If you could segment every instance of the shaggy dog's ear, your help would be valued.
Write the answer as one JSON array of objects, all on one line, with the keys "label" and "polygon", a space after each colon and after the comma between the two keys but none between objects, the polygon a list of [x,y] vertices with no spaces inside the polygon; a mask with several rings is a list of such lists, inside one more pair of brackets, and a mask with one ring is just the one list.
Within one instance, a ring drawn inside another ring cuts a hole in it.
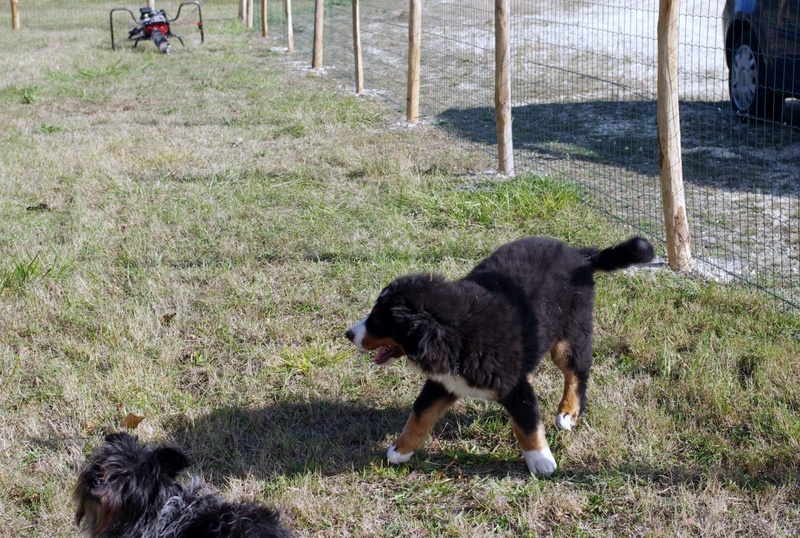
[{"label": "shaggy dog's ear", "polygon": [[154,450],[154,458],[162,471],[168,476],[173,479],[183,470],[189,466],[189,460],[185,455],[177,449],[169,447],[159,447]]}]

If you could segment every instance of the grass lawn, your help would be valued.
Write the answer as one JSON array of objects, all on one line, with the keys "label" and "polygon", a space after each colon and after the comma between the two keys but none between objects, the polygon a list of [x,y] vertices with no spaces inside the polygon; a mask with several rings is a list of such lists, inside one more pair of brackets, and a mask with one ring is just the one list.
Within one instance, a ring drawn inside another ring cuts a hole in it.
[{"label": "grass lawn", "polygon": [[401,273],[431,270],[457,279],[498,245],[524,235],[550,235],[579,246],[606,246],[632,233],[582,203],[580,190],[566,178],[492,177],[493,158],[428,125],[408,129],[381,101],[336,89],[339,81],[306,69],[307,60],[270,51],[264,41],[234,24],[210,21],[205,46],[179,46],[170,57],[158,55],[151,43],[112,52],[103,38],[79,39],[80,31],[0,33],[4,60],[0,95],[0,536],[76,536],[71,491],[87,454],[130,413],[146,417],[134,432],[144,440],[178,445],[192,457],[191,473],[201,475],[228,499],[251,498],[279,506],[297,536],[794,536],[800,531],[800,320],[775,312],[766,297],[673,275],[665,269],[598,275],[594,365],[587,412],[572,433],[556,431],[552,422],[562,389],[559,370],[547,360],[534,378],[559,470],[544,480],[528,474],[506,416],[498,404],[464,400],[454,407],[408,464],[393,467],[385,462],[385,450],[401,429],[422,381],[401,363],[381,369],[344,339],[345,328],[365,315],[382,287]]}]

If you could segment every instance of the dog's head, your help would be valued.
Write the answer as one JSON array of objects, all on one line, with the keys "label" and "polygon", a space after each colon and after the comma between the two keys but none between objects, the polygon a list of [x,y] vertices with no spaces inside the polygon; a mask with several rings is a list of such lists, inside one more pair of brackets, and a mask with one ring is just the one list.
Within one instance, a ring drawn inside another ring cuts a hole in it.
[{"label": "dog's head", "polygon": [[105,444],[97,448],[79,477],[74,492],[76,507],[76,522],[88,535],[95,537],[119,535],[123,530],[134,526],[147,515],[158,511],[177,487],[175,477],[189,465],[188,458],[178,450],[170,447],[154,447],[140,444],[136,438],[126,433],[115,433],[106,437]]},{"label": "dog's head", "polygon": [[382,291],[369,315],[347,330],[346,335],[355,345],[366,351],[378,350],[373,362],[382,365],[386,365],[405,355],[411,360],[417,363],[431,362],[443,349],[444,328],[441,321],[447,307],[443,298],[444,292],[448,285],[442,277],[430,274],[422,274],[399,277]]}]

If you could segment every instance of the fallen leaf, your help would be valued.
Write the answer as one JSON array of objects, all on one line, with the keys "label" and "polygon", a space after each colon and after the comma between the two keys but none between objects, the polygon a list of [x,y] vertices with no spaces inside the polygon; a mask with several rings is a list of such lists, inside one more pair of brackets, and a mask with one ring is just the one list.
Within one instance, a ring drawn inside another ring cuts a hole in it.
[{"label": "fallen leaf", "polygon": [[132,413],[128,413],[124,419],[122,424],[124,428],[132,429],[136,429],[141,422],[145,419],[145,416],[136,415]]}]

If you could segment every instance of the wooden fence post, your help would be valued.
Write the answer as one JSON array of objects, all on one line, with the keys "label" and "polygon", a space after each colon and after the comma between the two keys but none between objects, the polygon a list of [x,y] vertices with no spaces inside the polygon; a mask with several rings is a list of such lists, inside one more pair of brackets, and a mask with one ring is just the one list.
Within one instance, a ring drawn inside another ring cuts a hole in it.
[{"label": "wooden fence post", "polygon": [[151,9],[155,10],[155,0],[148,0],[147,4]]},{"label": "wooden fence post", "polygon": [[510,45],[509,28],[509,0],[495,0],[495,115],[498,150],[499,171],[504,175],[513,176],[515,171],[513,148],[511,101]]},{"label": "wooden fence post", "polygon": [[313,51],[312,68],[320,68],[323,64],[323,51],[324,41],[323,37],[324,25],[324,0],[316,0],[315,3],[314,39],[313,44]]},{"label": "wooden fence post", "polygon": [[660,0],[660,6],[658,22],[658,67],[657,90],[657,119],[662,200],[666,237],[668,260],[670,267],[676,271],[684,271],[692,269],[691,244],[687,218],[682,170],[681,141],[678,86],[678,25],[680,0]]},{"label": "wooden fence post", "polygon": [[247,0],[240,0],[238,4],[239,4],[239,12],[238,17],[241,22],[245,22],[246,20],[246,10]]},{"label": "wooden fence post", "polygon": [[10,1],[12,20],[12,30],[19,30],[20,28],[19,2],[19,0],[12,0]]},{"label": "wooden fence post", "polygon": [[246,28],[253,28],[254,18],[254,0],[247,0],[246,23]]},{"label": "wooden fence post", "polygon": [[291,0],[284,0],[285,13],[286,23],[286,29],[287,51],[290,53],[294,51],[293,29],[292,16],[292,11]]},{"label": "wooden fence post", "polygon": [[267,10],[268,6],[267,5],[267,0],[261,0],[261,23],[262,37],[268,37],[268,29]]},{"label": "wooden fence post", "polygon": [[359,94],[363,92],[363,78],[362,55],[361,47],[360,26],[359,0],[352,0],[353,37],[355,69],[356,89],[356,93]]},{"label": "wooden fence post", "polygon": [[408,61],[407,100],[407,121],[410,123],[417,123],[419,118],[419,99],[420,77],[421,51],[421,0],[410,0],[409,9],[409,38]]}]

